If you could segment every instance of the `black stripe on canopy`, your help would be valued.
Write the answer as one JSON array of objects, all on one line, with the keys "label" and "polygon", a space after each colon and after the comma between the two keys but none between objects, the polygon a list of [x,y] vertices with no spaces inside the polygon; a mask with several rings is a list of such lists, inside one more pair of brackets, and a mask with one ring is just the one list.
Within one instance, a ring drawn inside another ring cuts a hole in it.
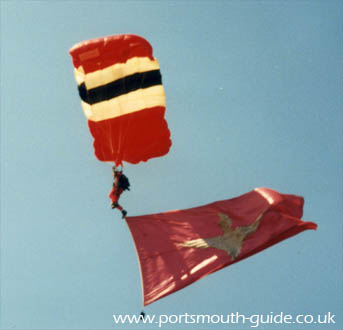
[{"label": "black stripe on canopy", "polygon": [[84,82],[78,86],[79,93],[82,100],[87,103],[91,105],[100,102],[112,99],[119,96],[139,89],[146,88],[162,84],[162,80],[160,70],[153,70],[145,72],[136,73],[114,81],[104,85],[100,86],[87,90]]}]

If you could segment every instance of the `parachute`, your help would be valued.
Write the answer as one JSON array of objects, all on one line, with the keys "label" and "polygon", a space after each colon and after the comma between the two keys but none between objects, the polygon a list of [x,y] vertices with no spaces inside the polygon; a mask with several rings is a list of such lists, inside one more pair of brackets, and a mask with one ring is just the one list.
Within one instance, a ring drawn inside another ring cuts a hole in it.
[{"label": "parachute", "polygon": [[73,61],[75,78],[77,83],[83,109],[88,121],[89,130],[94,139],[94,149],[96,157],[101,161],[107,161],[114,162],[117,166],[122,165],[123,161],[134,164],[167,154],[171,146],[170,132],[165,117],[165,97],[159,65],[158,61],[153,56],[153,49],[147,40],[135,35],[116,35],[81,42],[72,47],[69,52]]}]

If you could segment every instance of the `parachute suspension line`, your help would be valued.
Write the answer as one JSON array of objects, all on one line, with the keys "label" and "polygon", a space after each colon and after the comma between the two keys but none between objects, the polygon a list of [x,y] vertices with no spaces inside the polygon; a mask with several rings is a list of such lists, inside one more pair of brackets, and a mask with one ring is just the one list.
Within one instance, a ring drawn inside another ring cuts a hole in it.
[{"label": "parachute suspension line", "polygon": [[[125,129],[125,121],[121,121],[120,125],[119,126],[119,131],[120,131],[118,143],[118,156],[120,160],[120,163],[123,158],[123,150],[122,146],[125,146],[125,141],[124,137],[127,133],[127,129]],[[125,79],[121,79],[120,81],[121,87],[120,87],[122,91],[126,91],[126,86]],[[124,113],[124,110],[121,103],[119,103],[120,111],[122,113]],[[123,94],[124,102],[126,101],[128,97],[127,94]]]},{"label": "parachute suspension line", "polygon": [[[119,135],[118,136],[117,153],[116,163],[119,158],[119,162],[120,162],[121,162],[122,156],[121,157],[122,149],[122,145],[123,145],[122,141],[122,137],[123,133],[125,130],[123,128],[123,122],[121,121],[118,126]],[[119,165],[120,163],[118,163],[118,164]]]},{"label": "parachute suspension line", "polygon": [[132,118],[131,118],[127,121],[126,126],[126,128],[124,133],[123,136],[122,140],[124,144],[124,146],[128,135],[128,134],[131,124]]},{"label": "parachute suspension line", "polygon": [[[120,139],[119,144],[125,146],[126,144],[127,137],[130,135],[130,130],[132,119],[132,114],[128,114],[129,118],[126,122],[126,125],[121,125],[122,132],[120,135]],[[121,159],[123,158],[124,148],[122,149],[120,145],[120,155]],[[126,89],[125,81],[123,79],[122,86],[123,90],[127,90]],[[126,94],[126,98],[128,98],[128,94]]]},{"label": "parachute suspension line", "polygon": [[108,139],[110,142],[111,152],[112,156],[114,153],[113,142],[111,137],[112,135],[112,128],[110,124],[108,123],[107,122],[108,130]]}]

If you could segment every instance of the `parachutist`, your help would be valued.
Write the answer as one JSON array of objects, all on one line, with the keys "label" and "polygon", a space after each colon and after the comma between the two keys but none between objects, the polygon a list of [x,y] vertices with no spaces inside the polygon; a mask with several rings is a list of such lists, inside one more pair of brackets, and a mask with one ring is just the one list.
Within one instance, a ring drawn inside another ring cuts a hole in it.
[{"label": "parachutist", "polygon": [[145,313],[143,310],[140,314],[140,319],[144,320],[145,318]]},{"label": "parachutist", "polygon": [[122,215],[122,219],[123,218],[127,215],[127,211],[123,209],[123,207],[118,203],[120,196],[123,192],[125,190],[129,190],[130,184],[128,178],[122,173],[122,169],[118,170],[114,165],[112,168],[113,180],[114,178],[113,186],[109,194],[109,198],[111,199],[111,207],[112,209],[116,208],[121,211]]}]

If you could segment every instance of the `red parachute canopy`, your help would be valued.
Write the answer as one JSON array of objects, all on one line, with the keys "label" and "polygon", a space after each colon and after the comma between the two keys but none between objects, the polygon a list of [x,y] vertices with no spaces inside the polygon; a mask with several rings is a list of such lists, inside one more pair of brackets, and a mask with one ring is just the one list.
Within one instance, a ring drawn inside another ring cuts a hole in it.
[{"label": "red parachute canopy", "polygon": [[113,161],[117,165],[121,165],[123,161],[135,164],[141,161],[146,161],[151,158],[162,156],[168,153],[171,145],[170,134],[167,123],[164,118],[165,110],[165,96],[158,62],[153,56],[152,46],[144,38],[134,35],[117,35],[81,42],[72,47],[70,51],[75,69],[75,78],[77,82],[83,110],[88,120],[89,129],[94,139],[95,156],[101,161]]}]

